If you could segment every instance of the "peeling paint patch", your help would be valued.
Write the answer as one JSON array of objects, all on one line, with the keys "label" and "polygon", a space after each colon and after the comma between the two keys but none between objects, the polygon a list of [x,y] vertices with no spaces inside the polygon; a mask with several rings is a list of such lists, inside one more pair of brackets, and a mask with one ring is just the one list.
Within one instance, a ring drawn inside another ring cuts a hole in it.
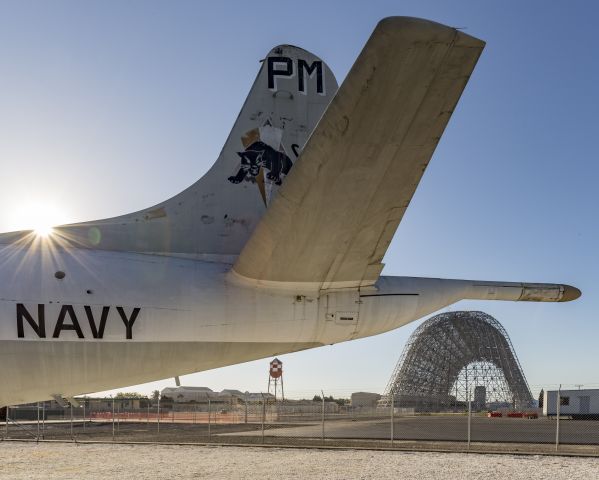
[{"label": "peeling paint patch", "polygon": [[147,211],[143,218],[146,220],[152,220],[154,219],[166,217],[167,215],[166,211],[164,207],[161,207],[156,209]]},{"label": "peeling paint patch", "polygon": [[225,219],[224,223],[226,228],[232,228],[235,224],[240,225],[245,228],[247,229],[249,226],[249,222],[247,219],[239,218],[225,217]]}]

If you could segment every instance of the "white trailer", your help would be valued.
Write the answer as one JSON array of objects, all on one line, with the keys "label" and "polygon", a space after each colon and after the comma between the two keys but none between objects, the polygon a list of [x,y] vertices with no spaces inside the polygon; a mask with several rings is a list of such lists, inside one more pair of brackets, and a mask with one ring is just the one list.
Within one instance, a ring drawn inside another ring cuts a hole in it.
[{"label": "white trailer", "polygon": [[[576,390],[563,390],[559,391],[560,404],[559,407],[559,413],[560,417],[570,417],[573,419],[599,419],[599,389],[578,389]],[[543,414],[548,417],[555,417],[558,413],[558,390],[544,391],[543,406]]]}]

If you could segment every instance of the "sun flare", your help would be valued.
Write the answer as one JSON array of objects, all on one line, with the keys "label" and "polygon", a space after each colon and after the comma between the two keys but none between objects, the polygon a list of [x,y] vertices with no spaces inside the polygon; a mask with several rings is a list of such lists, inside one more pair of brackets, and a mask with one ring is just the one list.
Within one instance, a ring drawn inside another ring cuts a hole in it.
[{"label": "sun flare", "polygon": [[33,230],[36,236],[43,237],[48,237],[52,232],[54,227],[63,224],[68,220],[64,210],[53,204],[40,202],[36,202],[23,205],[14,212],[14,230]]},{"label": "sun flare", "polygon": [[39,225],[34,228],[34,232],[37,236],[44,237],[48,237],[53,231],[53,227],[50,225]]}]

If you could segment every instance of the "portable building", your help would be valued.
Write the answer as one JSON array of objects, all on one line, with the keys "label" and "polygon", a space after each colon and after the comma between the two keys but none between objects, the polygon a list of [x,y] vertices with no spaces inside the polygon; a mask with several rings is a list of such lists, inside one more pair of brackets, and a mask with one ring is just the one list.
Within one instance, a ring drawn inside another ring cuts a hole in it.
[{"label": "portable building", "polygon": [[[599,419],[599,389],[579,389],[575,390],[559,390],[559,411],[560,417],[564,416],[576,419]],[[543,406],[543,414],[548,417],[557,416],[558,398],[558,390],[544,391]]]}]

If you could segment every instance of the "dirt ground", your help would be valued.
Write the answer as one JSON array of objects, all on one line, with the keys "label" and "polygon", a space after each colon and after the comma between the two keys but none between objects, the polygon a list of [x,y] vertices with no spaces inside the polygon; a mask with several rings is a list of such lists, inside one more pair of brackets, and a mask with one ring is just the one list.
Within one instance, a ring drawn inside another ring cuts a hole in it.
[{"label": "dirt ground", "polygon": [[300,479],[311,478],[334,479],[451,479],[518,480],[553,479],[599,479],[599,458],[592,458],[464,454],[456,453],[423,453],[353,450],[328,450],[243,447],[154,445],[36,443],[2,442],[0,446],[0,479],[14,480],[29,479],[33,480],[118,478],[123,480],[138,479],[261,479]]}]

